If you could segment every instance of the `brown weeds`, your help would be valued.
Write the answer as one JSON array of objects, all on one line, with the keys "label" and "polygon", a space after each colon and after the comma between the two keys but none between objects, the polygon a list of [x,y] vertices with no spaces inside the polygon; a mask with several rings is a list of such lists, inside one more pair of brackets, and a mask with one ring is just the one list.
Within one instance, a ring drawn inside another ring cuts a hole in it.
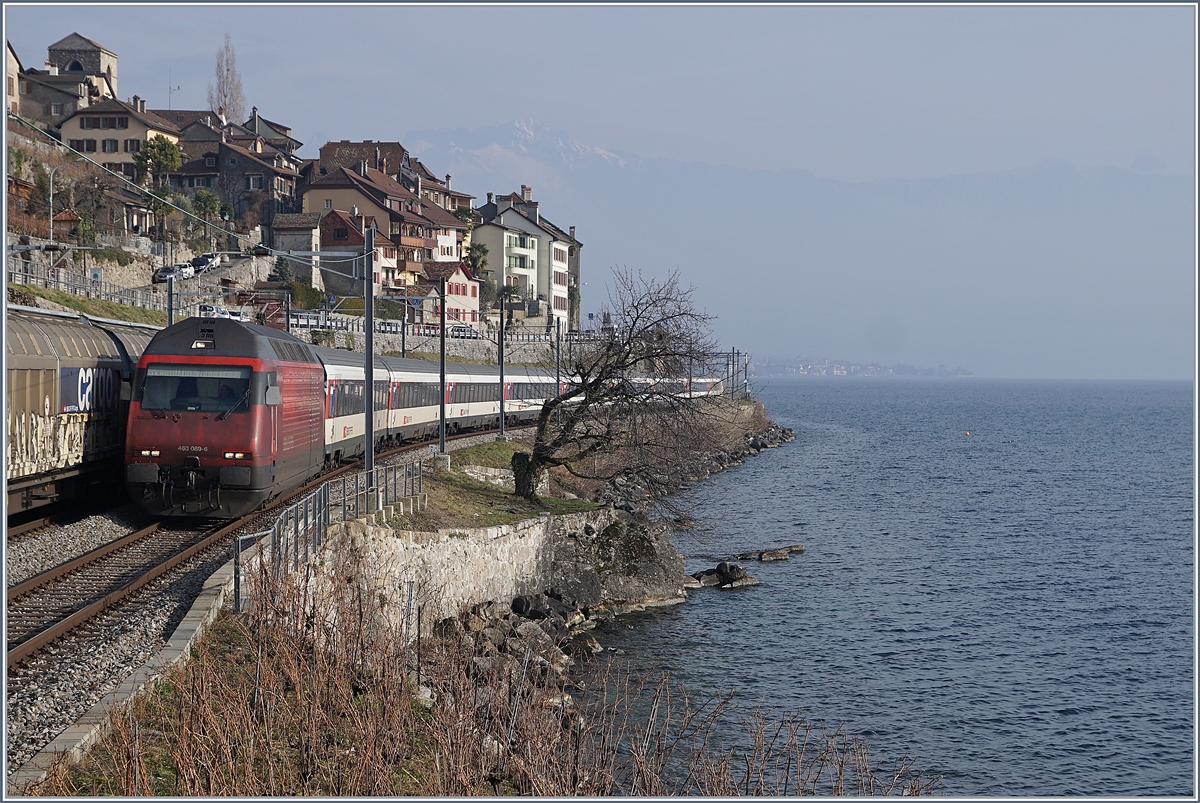
[{"label": "brown weeds", "polygon": [[332,567],[328,584],[303,571],[280,580],[265,572],[258,577],[256,607],[244,615],[222,614],[189,660],[112,718],[110,731],[78,766],[58,765],[36,793],[54,795],[352,796],[369,795],[753,795],[930,793],[938,783],[914,772],[908,756],[886,767],[871,765],[867,740],[792,716],[759,709],[743,723],[745,747],[716,747],[732,713],[729,695],[696,702],[666,677],[640,678],[600,661],[570,680],[559,673],[531,640],[524,649],[482,657],[451,621],[418,627],[423,594],[399,601],[383,600],[353,564]]}]

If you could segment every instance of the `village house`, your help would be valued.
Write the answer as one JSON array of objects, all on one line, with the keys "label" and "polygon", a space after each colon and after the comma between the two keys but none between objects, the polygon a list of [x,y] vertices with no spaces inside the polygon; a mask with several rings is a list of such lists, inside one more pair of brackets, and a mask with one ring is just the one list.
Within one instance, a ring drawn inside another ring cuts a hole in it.
[{"label": "village house", "polygon": [[[308,178],[310,183],[342,167],[357,171],[363,163],[398,183],[415,197],[426,201],[421,208],[429,210],[432,205],[451,214],[459,208],[469,209],[474,196],[450,189],[451,176],[446,174],[444,182],[437,178],[398,142],[375,141],[369,140],[358,142],[343,140],[338,142],[328,142],[321,148],[317,175]],[[423,214],[434,223],[436,244],[432,250],[431,258],[435,261],[458,261],[462,256],[467,225],[453,214],[441,215],[432,211]]]},{"label": "village house", "polygon": [[[199,189],[213,190],[233,211],[234,218],[251,213],[261,223],[269,226],[275,215],[295,213],[299,210],[298,188],[301,178],[298,170],[303,161],[246,127],[226,121],[221,111],[159,110],[155,113],[180,127],[180,146],[184,165],[170,177],[173,188],[193,197]],[[276,137],[276,141],[283,145],[300,144],[296,139]],[[251,123],[259,121],[256,108]]]},{"label": "village house", "polygon": [[532,200],[532,188],[522,184],[521,192],[495,198],[489,192],[487,202],[476,210],[479,221],[472,234],[472,242],[485,244],[489,250],[486,272],[500,286],[516,286],[519,297],[526,302],[526,318],[537,319],[549,329],[558,319],[566,329],[578,328],[578,305],[572,303],[572,297],[578,297],[580,243],[574,238],[574,226],[568,234],[540,215],[539,202]]},{"label": "village house", "polygon": [[26,119],[39,123],[47,130],[55,128],[75,112],[117,95],[117,56],[99,44],[75,32],[49,47],[44,70],[23,67],[12,46],[8,42],[7,76],[8,108]]},{"label": "village house", "polygon": [[[396,248],[388,239],[380,235],[376,219],[373,215],[359,214],[357,209],[347,212],[337,209],[332,209],[320,216],[319,227],[319,251],[364,254],[367,228],[376,227],[375,247],[376,255],[372,269],[373,293],[377,296],[385,295],[386,281],[394,282],[397,274]],[[363,296],[364,257],[326,256],[321,259],[320,270],[324,286],[332,293],[342,296]]]},{"label": "village house", "polygon": [[426,322],[440,321],[440,281],[445,278],[446,308],[447,321],[475,326],[483,320],[480,312],[479,293],[479,281],[462,262],[432,262],[426,264],[418,286],[418,295],[423,296],[421,304]]},{"label": "village house", "polygon": [[466,227],[465,223],[434,204],[425,203],[390,176],[361,162],[356,169],[340,168],[329,172],[310,183],[304,190],[303,210],[307,212],[338,210],[371,216],[380,221],[379,236],[388,240],[396,249],[396,272],[386,285],[388,292],[405,293],[423,272],[424,262],[457,261],[451,254],[442,254],[439,230],[450,231],[456,245]]},{"label": "village house", "polygon": [[152,136],[161,135],[173,144],[178,144],[180,130],[171,123],[146,110],[144,101],[135,95],[129,103],[110,98],[77,111],[62,121],[60,128],[62,141],[108,169],[132,179],[135,175],[135,156]]},{"label": "village house", "polygon": [[[271,246],[279,251],[316,252],[321,250],[320,223],[321,214],[317,213],[283,213],[275,216],[270,228],[272,237]],[[310,284],[318,290],[325,290],[320,268],[320,257],[313,255],[289,257],[289,266],[296,279]]]}]

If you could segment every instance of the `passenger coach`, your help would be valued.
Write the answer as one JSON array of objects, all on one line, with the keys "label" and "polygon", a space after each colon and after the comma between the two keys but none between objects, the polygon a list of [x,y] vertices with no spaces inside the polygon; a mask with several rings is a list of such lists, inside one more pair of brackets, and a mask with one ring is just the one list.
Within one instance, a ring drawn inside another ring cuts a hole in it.
[{"label": "passenger coach", "polygon": [[[191,318],[162,331],[147,348],[139,363],[129,417],[125,477],[131,498],[152,515],[194,515],[219,518],[243,516],[339,462],[364,455],[366,447],[366,413],[369,395],[373,412],[375,449],[438,434],[442,397],[438,365],[418,360],[374,356],[372,394],[365,393],[365,355],[356,352],[311,346],[286,333],[270,328],[223,319]],[[496,366],[454,364],[448,371],[444,397],[448,432],[498,425],[500,414],[500,391]],[[546,399],[559,393],[553,375],[519,368],[505,376],[505,419],[511,423],[532,420]]]}]

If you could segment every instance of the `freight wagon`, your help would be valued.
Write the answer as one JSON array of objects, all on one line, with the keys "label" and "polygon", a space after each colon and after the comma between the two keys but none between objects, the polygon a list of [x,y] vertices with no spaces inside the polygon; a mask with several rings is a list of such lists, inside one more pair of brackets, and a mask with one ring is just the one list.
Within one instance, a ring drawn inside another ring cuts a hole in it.
[{"label": "freight wagon", "polygon": [[158,327],[14,305],[9,305],[6,338],[6,410],[8,433],[7,474],[7,511],[9,515],[60,500],[81,499],[95,493],[120,492],[122,447],[135,363]]}]

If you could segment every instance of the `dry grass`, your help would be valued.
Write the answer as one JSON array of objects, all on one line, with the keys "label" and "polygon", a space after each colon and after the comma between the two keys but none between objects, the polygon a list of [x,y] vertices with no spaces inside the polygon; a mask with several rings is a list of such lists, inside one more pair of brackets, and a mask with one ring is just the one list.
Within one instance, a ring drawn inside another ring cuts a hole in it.
[{"label": "dry grass", "polygon": [[[635,678],[612,667],[598,667],[572,686],[544,663],[532,641],[521,659],[503,655],[481,663],[449,623],[408,631],[408,617],[389,616],[351,556],[333,571],[338,582],[313,586],[303,574],[281,582],[260,576],[260,604],[250,616],[221,615],[201,641],[190,660],[111,718],[111,730],[78,766],[59,764],[35,793],[46,795],[196,796],[363,795],[738,795],[929,793],[937,785],[913,772],[907,758],[884,767],[872,765],[866,740],[793,717],[758,711],[742,724],[748,749],[715,749],[713,735],[729,727],[729,697],[694,702],[664,678]],[[420,686],[433,691],[428,707],[417,702]]]},{"label": "dry grass", "polygon": [[32,285],[17,285],[9,284],[8,289],[13,289],[46,299],[81,313],[92,316],[162,326],[166,326],[166,313],[73,294]]}]

